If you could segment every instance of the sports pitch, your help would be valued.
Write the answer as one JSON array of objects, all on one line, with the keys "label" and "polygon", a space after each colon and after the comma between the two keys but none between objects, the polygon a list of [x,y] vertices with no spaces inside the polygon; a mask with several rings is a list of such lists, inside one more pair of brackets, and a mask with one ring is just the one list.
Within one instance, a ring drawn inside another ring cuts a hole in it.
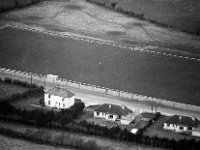
[{"label": "sports pitch", "polygon": [[93,43],[89,43],[81,41],[77,41],[69,38],[53,37],[40,33],[36,33],[9,28],[6,28],[0,31],[0,66],[17,70],[31,71],[31,72],[44,74],[48,73],[57,74],[62,78],[101,86],[125,91],[174,101],[192,104],[196,105],[200,105],[199,96],[200,98],[200,63],[195,61],[172,58],[150,54],[131,51],[105,45],[101,45]]}]

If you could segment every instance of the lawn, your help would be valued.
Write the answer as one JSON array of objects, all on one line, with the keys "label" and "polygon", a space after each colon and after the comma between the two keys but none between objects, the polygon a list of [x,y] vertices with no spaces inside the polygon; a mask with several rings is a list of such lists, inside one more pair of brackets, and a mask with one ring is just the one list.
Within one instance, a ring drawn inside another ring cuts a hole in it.
[{"label": "lawn", "polygon": [[161,115],[153,124],[154,125],[152,125],[148,128],[147,129],[144,133],[144,135],[147,135],[151,137],[155,136],[163,138],[174,139],[178,141],[178,140],[186,138],[187,139],[195,139],[200,140],[200,138],[195,137],[187,135],[179,134],[181,133],[176,133],[172,131],[166,130],[163,129],[163,125],[164,123],[169,117]]},{"label": "lawn", "polygon": [[34,33],[26,31],[22,31],[10,28],[7,28],[0,31],[0,66],[17,70],[25,70],[37,73],[45,74],[46,68],[48,73],[56,74],[63,78],[87,83],[135,93],[170,100],[192,104],[196,105],[200,105],[199,96],[200,98],[200,63],[191,61],[183,60],[150,54],[135,52],[110,46],[87,43],[65,38],[53,37],[37,33]]},{"label": "lawn", "polygon": [[39,102],[40,99],[44,97],[28,97],[30,98],[22,99],[21,99],[17,101],[11,102],[11,105],[15,106],[15,107],[20,109],[22,110],[26,109],[27,110],[35,110],[39,108],[40,109],[44,109],[49,110],[48,108],[44,107],[41,106]]},{"label": "lawn", "polygon": [[14,94],[26,92],[25,91],[29,89],[23,87],[10,84],[5,83],[1,83],[0,81],[0,99],[10,96]]}]

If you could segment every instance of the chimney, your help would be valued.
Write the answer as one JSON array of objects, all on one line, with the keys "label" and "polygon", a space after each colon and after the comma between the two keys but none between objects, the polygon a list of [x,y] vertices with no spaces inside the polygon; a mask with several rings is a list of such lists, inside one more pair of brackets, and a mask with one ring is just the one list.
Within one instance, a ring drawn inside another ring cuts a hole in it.
[{"label": "chimney", "polygon": [[183,119],[182,118],[182,116],[179,116],[179,120]]},{"label": "chimney", "polygon": [[111,108],[111,105],[109,105],[109,108]]}]

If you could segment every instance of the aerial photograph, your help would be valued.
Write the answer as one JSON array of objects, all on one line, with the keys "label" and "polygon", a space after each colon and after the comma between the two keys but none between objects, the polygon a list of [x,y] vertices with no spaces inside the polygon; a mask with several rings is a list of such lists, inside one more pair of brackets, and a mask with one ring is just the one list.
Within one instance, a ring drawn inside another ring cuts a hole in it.
[{"label": "aerial photograph", "polygon": [[200,150],[200,0],[0,0],[0,150]]}]

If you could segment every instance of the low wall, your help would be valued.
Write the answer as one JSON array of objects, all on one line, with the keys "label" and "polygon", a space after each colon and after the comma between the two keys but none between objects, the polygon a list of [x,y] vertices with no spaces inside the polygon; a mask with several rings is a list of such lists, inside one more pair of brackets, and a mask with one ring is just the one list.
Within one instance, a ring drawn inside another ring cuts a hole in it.
[{"label": "low wall", "polygon": [[19,71],[3,68],[0,67],[0,77],[3,81],[6,78],[11,78],[17,80],[25,81],[25,82],[37,84],[45,86],[48,83],[52,83],[56,85],[58,84],[64,86],[66,86],[79,89],[93,92],[100,93],[112,96],[117,97],[123,98],[131,101],[135,100],[142,101],[152,102],[156,104],[177,108],[190,110],[200,112],[200,107],[198,106],[181,103],[175,102],[170,101],[141,95],[131,93],[107,88],[89,84],[83,83],[65,79],[58,78],[54,81],[50,80],[48,80],[47,76],[46,76],[39,74],[29,72],[25,72]]}]

